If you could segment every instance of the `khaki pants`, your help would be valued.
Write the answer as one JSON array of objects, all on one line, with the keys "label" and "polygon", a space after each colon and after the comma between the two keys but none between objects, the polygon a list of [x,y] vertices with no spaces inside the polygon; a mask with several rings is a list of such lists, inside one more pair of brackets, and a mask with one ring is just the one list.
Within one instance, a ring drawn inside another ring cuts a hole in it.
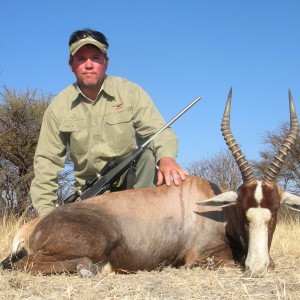
[{"label": "khaki pants", "polygon": [[140,158],[137,164],[136,176],[134,186],[135,189],[140,188],[152,187],[156,186],[157,178],[157,174],[156,163],[155,158],[152,151],[150,149],[146,148],[146,149]]},{"label": "khaki pants", "polygon": [[[157,178],[157,174],[156,163],[155,158],[153,152],[149,149],[147,147],[136,164],[135,178],[133,186],[134,189],[152,187],[156,187]],[[127,185],[131,185],[130,178],[129,174],[130,170],[127,170],[121,177],[119,181],[120,184],[116,187],[112,187],[111,191],[116,191],[123,190],[127,189]]]}]

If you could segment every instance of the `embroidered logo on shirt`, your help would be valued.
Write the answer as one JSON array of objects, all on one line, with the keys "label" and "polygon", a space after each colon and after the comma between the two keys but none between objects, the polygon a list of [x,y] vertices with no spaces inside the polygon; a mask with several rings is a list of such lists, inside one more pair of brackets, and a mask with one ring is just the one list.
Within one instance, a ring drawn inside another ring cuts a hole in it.
[{"label": "embroidered logo on shirt", "polygon": [[117,104],[113,106],[115,109],[115,110],[119,110],[123,108],[123,103],[118,103],[120,104]]}]

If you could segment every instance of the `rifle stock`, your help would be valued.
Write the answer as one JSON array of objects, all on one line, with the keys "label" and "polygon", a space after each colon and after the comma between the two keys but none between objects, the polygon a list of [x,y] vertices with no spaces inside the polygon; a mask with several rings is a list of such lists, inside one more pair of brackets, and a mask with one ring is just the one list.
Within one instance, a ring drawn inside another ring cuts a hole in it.
[{"label": "rifle stock", "polygon": [[125,172],[129,167],[134,160],[138,160],[144,151],[146,147],[139,147],[139,148],[135,150],[135,152],[131,154],[119,163],[119,164],[109,171],[103,176],[91,187],[81,194],[80,198],[83,200],[103,193]]}]

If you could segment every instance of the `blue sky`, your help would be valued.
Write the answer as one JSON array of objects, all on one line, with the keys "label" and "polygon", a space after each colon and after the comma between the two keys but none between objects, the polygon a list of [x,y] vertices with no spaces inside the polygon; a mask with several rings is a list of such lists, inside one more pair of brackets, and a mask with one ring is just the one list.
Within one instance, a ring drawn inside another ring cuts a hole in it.
[{"label": "blue sky", "polygon": [[107,36],[110,44],[109,54],[110,58],[108,75],[121,76],[139,84],[148,92],[167,122],[188,104],[198,96],[202,97],[201,101],[172,125],[179,138],[179,152],[178,161],[184,165],[192,161],[208,157],[226,148],[220,130],[220,124],[229,89],[233,86],[233,96],[231,120],[232,130],[245,155],[249,160],[258,158],[261,150],[266,149],[261,140],[267,131],[274,131],[282,122],[289,121],[288,98],[288,89],[291,89],[297,110],[300,111],[300,43],[299,39],[300,17],[300,1],[253,0],[249,1],[193,0],[178,1],[172,0],[113,0],[67,1],[58,0],[44,1],[30,0],[26,1],[5,1],[1,4],[0,67],[0,85],[6,84],[10,88],[21,90],[37,88],[40,92],[56,94],[75,80],[68,66],[68,40],[71,33],[75,30],[87,27],[101,31]]}]

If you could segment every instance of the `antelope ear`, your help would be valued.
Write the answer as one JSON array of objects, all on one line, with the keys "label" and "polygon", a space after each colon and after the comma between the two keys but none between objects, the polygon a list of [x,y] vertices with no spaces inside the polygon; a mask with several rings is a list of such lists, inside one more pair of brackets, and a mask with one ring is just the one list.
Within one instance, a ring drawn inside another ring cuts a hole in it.
[{"label": "antelope ear", "polygon": [[300,197],[293,194],[291,194],[287,192],[283,192],[283,193],[282,197],[281,202],[289,208],[300,212]]},{"label": "antelope ear", "polygon": [[202,206],[206,206],[225,207],[231,205],[235,203],[236,203],[238,197],[236,192],[232,191],[230,191],[218,195],[214,197],[207,200],[202,201],[197,203],[198,205]]}]

